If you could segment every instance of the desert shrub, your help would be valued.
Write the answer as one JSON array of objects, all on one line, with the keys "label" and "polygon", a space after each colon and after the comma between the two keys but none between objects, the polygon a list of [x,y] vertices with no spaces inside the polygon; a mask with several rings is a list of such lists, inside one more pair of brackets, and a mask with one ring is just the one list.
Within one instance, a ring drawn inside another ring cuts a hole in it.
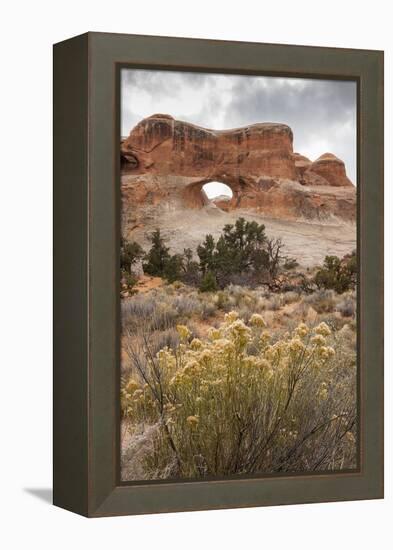
[{"label": "desert shrub", "polygon": [[281,297],[284,304],[285,305],[291,304],[296,302],[299,301],[300,297],[299,293],[294,291],[287,291],[289,292],[282,293]]},{"label": "desert shrub", "polygon": [[252,301],[251,294],[248,288],[244,287],[240,285],[231,284],[226,288],[226,292],[229,298],[229,302],[233,305],[237,307],[241,306],[241,304],[248,301],[251,303]]},{"label": "desert shrub", "polygon": [[[164,285],[166,286],[161,287],[161,291],[164,295],[172,297],[175,296],[179,295],[179,290],[177,287],[176,282],[173,282],[175,283]],[[157,299],[159,299],[158,296]]]},{"label": "desert shrub", "polygon": [[292,258],[287,258],[284,263],[283,265],[283,269],[288,270],[292,270],[299,266],[299,264],[296,259]]},{"label": "desert shrub", "polygon": [[261,297],[256,294],[254,296],[255,311],[260,313],[266,311],[267,301],[266,299]]},{"label": "desert shrub", "polygon": [[282,297],[280,295],[276,295],[272,294],[270,299],[266,301],[266,310],[277,311],[282,307],[283,303]]},{"label": "desert shrub", "polygon": [[354,353],[345,343],[346,334],[334,336],[325,322],[311,329],[303,323],[273,342],[262,317],[254,313],[246,325],[235,312],[229,312],[220,327],[211,329],[207,339],[193,338],[186,325],[177,326],[180,342],[174,350],[166,346],[154,356],[145,342],[145,362],[131,348],[129,352],[133,363],[133,375],[122,380],[121,395],[122,412],[135,438],[151,429],[150,445],[145,445],[143,453],[133,452],[127,459],[137,462],[143,478],[224,476],[245,473],[297,471],[321,471],[356,467],[356,370]]},{"label": "desert shrub", "polygon": [[333,290],[318,290],[312,294],[305,297],[304,302],[312,307],[316,312],[320,314],[325,313],[329,313],[335,310],[336,303],[335,294]]},{"label": "desert shrub", "polygon": [[165,330],[175,326],[180,317],[179,313],[173,304],[173,299],[162,300],[158,301],[155,293],[136,295],[126,302],[122,303],[122,314],[121,314],[123,330],[137,331],[141,326],[145,330],[153,331],[154,330]]},{"label": "desert shrub", "polygon": [[178,291],[184,288],[185,285],[181,281],[177,280],[172,283],[174,289]]},{"label": "desert shrub", "polygon": [[248,306],[246,305],[236,310],[236,314],[246,323],[248,323],[253,314],[252,309]]},{"label": "desert shrub", "polygon": [[332,331],[334,333],[335,333],[341,330],[344,325],[346,324],[346,320],[341,317],[337,312],[333,312],[335,313],[322,314],[318,315],[318,321],[321,322],[325,322],[329,327]]},{"label": "desert shrub", "polygon": [[176,349],[179,344],[179,334],[175,328],[171,328],[163,331],[152,332],[149,339],[149,345],[153,355],[157,353],[162,349],[166,347],[169,349]]},{"label": "desert shrub", "polygon": [[302,273],[298,273],[298,281],[297,286],[299,291],[304,294],[311,294],[316,290],[316,286],[313,278],[311,278]]},{"label": "desert shrub", "polygon": [[218,288],[216,278],[213,272],[209,271],[203,276],[203,277],[199,286],[199,290],[202,292],[215,292]]},{"label": "desert shrub", "polygon": [[231,284],[224,290],[217,293],[218,298],[215,298],[221,301],[220,307],[222,310],[227,312],[231,310],[236,310],[244,320],[248,319],[253,313],[262,313],[266,308],[267,300],[263,297],[266,295],[265,291],[237,285]]},{"label": "desert shrub", "polygon": [[134,241],[130,242],[122,238],[120,245],[120,265],[122,272],[125,272],[131,275],[133,266],[144,256],[144,252],[142,248],[139,244]]},{"label": "desert shrub", "polygon": [[122,291],[132,295],[136,293],[137,292],[136,287],[136,286],[138,282],[138,278],[133,273],[126,271],[125,272],[122,268],[121,273],[121,285]]},{"label": "desert shrub", "polygon": [[228,274],[225,279],[227,285],[234,285],[245,286],[253,288],[257,286],[262,278],[254,272],[250,272],[244,271],[245,272]]},{"label": "desert shrub", "polygon": [[181,283],[175,283],[152,291],[148,293],[134,295],[131,300],[128,300],[122,303],[122,324],[125,329],[132,330],[137,330],[139,326],[143,326],[145,330],[165,330],[175,326],[177,322],[184,322],[193,317],[193,316],[200,317],[212,315],[216,307],[213,300],[202,300],[196,291],[190,292],[190,289]]},{"label": "desert shrub", "polygon": [[353,252],[352,254],[341,259],[336,256],[326,256],[322,267],[317,272],[314,278],[314,281],[318,288],[331,289],[340,294],[356,286],[357,267],[356,254]]},{"label": "desert shrub", "polygon": [[149,295],[136,295],[130,300],[125,301],[127,302],[122,302],[121,307],[121,314],[122,324],[125,326],[132,325],[139,320],[143,320],[151,318],[155,311],[157,306],[154,297]]},{"label": "desert shrub", "polygon": [[200,301],[196,297],[192,296],[185,295],[181,295],[175,297],[172,302],[172,307],[176,309],[178,313],[179,317],[188,318],[195,314],[201,314],[202,310],[202,305]]},{"label": "desert shrub", "polygon": [[166,330],[175,326],[179,318],[179,313],[172,304],[167,304],[163,303],[158,305],[155,310],[150,320],[149,326],[152,331],[159,331]]},{"label": "desert shrub", "polygon": [[136,286],[138,282],[138,278],[133,271],[134,265],[144,256],[144,252],[141,246],[137,243],[133,241],[130,242],[122,238],[120,244],[120,262],[121,284],[122,296],[132,295],[136,293]]},{"label": "desert shrub", "polygon": [[[346,350],[351,349],[349,350],[355,351],[357,343],[357,337],[356,326],[353,320],[345,323],[339,331],[336,338],[340,341],[342,350]],[[355,353],[350,356],[355,360]]]},{"label": "desert shrub", "polygon": [[230,297],[227,291],[222,290],[217,292],[214,298],[214,301],[218,309],[225,311],[230,307],[231,302]]},{"label": "desert shrub", "polygon": [[213,301],[209,302],[203,301],[201,304],[201,318],[202,320],[206,320],[216,314],[216,306],[214,302]]},{"label": "desert shrub", "polygon": [[345,296],[342,301],[339,302],[336,307],[337,311],[339,311],[343,317],[350,317],[354,318],[356,314],[356,301],[354,297],[352,296]]}]

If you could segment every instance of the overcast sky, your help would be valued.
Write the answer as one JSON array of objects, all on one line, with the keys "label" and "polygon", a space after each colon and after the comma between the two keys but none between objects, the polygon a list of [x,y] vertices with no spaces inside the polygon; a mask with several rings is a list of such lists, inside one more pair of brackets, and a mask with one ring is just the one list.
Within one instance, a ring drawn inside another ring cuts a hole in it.
[{"label": "overcast sky", "polygon": [[356,86],[355,82],[291,78],[230,75],[182,72],[123,69],[121,80],[121,133],[125,137],[141,119],[156,113],[165,113],[179,119],[212,129],[228,129],[260,122],[275,122],[288,124],[294,132],[294,150],[314,160],[327,151],[333,153],[345,162],[349,178],[356,184]]}]

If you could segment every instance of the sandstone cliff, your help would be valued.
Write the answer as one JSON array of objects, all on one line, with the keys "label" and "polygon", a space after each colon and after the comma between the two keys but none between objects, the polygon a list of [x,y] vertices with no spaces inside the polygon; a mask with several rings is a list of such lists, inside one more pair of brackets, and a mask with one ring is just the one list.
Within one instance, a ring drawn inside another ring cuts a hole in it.
[{"label": "sandstone cliff", "polygon": [[[347,177],[344,163],[330,153],[325,153],[314,162],[298,153],[293,152],[293,132],[286,124],[260,123],[232,130],[216,131],[174,119],[171,115],[156,114],[141,121],[121,143],[123,220],[122,225],[125,235],[129,236],[135,228],[149,227],[165,213],[170,212],[185,215],[190,208],[198,209],[214,206],[223,211],[247,210],[271,218],[290,220],[326,221],[332,219],[350,222],[355,220],[356,210],[356,189]],[[217,198],[210,202],[203,190],[203,185],[211,181],[218,181],[227,184],[234,194],[230,200]]]},{"label": "sandstone cliff", "polygon": [[152,173],[161,175],[196,176],[213,179],[225,178],[230,181],[265,174],[277,177],[292,179],[297,175],[292,157],[292,147],[293,137],[291,129],[283,124],[262,123],[232,130],[216,131],[199,127],[195,125],[174,119],[168,115],[154,115],[141,121],[131,132],[129,136],[122,144],[122,154],[125,161],[124,168],[131,168],[134,174]]}]

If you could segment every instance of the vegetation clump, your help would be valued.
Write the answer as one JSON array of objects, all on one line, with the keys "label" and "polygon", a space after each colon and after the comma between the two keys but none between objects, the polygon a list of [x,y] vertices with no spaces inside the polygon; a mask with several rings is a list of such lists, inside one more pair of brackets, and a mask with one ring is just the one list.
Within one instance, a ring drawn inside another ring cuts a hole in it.
[{"label": "vegetation clump", "polygon": [[318,288],[331,289],[341,294],[355,287],[357,278],[357,264],[356,253],[352,251],[352,254],[341,259],[336,256],[326,256],[322,267],[317,272],[314,279],[315,283]]},{"label": "vegetation clump", "polygon": [[356,368],[351,354],[344,354],[340,340],[324,322],[313,327],[302,323],[277,339],[267,328],[264,318],[259,314],[252,314],[247,324],[232,310],[226,314],[223,322],[217,327],[212,327],[205,338],[194,337],[187,325],[177,324],[178,343],[174,348],[164,347],[155,354],[150,351],[148,340],[144,342],[144,362],[130,343],[128,350],[133,372],[122,380],[121,399],[123,417],[128,419],[133,433],[143,434],[148,427],[155,426],[148,448],[134,459],[139,461],[146,478],[219,476],[263,472],[334,470],[353,466],[356,461]]},{"label": "vegetation clump", "polygon": [[[197,248],[200,270],[204,276],[208,271],[214,274],[221,289],[231,283],[244,284],[266,284],[273,287],[277,284],[277,278],[281,267],[284,263],[288,263],[289,259],[282,254],[283,244],[281,240],[268,238],[265,232],[265,226],[254,221],[250,222],[241,217],[233,224],[228,224],[224,226],[222,233],[216,243],[212,235],[206,235],[205,240]],[[295,259],[290,265],[294,266]]]},{"label": "vegetation clump", "polygon": [[120,268],[122,280],[122,288],[133,293],[135,292],[135,287],[138,281],[137,276],[133,272],[134,265],[144,256],[144,252],[141,246],[137,243],[135,241],[129,242],[122,238],[120,244]]},{"label": "vegetation clump", "polygon": [[284,245],[281,240],[267,237],[265,230],[265,226],[254,221],[247,221],[241,216],[234,225],[230,224],[225,225],[217,242],[211,234],[206,235],[204,241],[198,245],[196,250],[199,262],[193,259],[193,251],[189,248],[184,249],[183,253],[171,254],[159,229],[155,230],[149,237],[151,244],[150,250],[146,254],[137,242],[128,242],[122,241],[121,252],[121,262],[122,270],[130,274],[132,266],[138,261],[143,260],[142,264],[143,270],[146,274],[164,278],[170,283],[180,281],[199,287],[203,291],[213,291],[219,288],[223,289],[230,284],[267,285],[272,291],[281,287],[280,272],[292,270],[297,266],[296,260],[288,257],[283,254]]},{"label": "vegetation clump", "polygon": [[216,278],[212,271],[207,271],[203,277],[200,284],[199,289],[202,292],[214,292],[218,290],[218,288]]},{"label": "vegetation clump", "polygon": [[[135,293],[132,299],[122,300],[122,371],[121,394],[122,429],[122,474],[125,479],[196,478],[242,474],[339,470],[357,467],[356,336],[356,296],[357,262],[355,253],[343,257],[327,256],[322,266],[300,271],[296,260],[285,255],[283,241],[266,236],[264,225],[239,218],[234,225],[226,225],[217,239],[208,234],[194,251],[188,248],[173,255],[159,229],[149,235],[150,247],[146,253],[137,242],[122,240],[120,252],[123,298]],[[159,278],[152,287],[137,290],[138,274],[143,270],[146,274]]]}]

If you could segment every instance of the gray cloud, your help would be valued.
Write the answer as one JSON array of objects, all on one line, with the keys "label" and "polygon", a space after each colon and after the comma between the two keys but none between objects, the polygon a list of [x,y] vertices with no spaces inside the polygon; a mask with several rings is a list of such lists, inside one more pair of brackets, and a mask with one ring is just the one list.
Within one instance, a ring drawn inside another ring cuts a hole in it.
[{"label": "gray cloud", "polygon": [[356,183],[356,83],[347,81],[262,77],[183,72],[123,69],[122,74],[122,134],[126,135],[139,120],[156,112],[168,113],[177,118],[215,129],[231,128],[259,122],[281,122],[289,125],[294,133],[294,149],[313,160],[325,152],[330,152],[345,160],[348,176]]},{"label": "gray cloud", "polygon": [[202,73],[192,72],[156,71],[126,69],[122,71],[122,83],[123,89],[131,87],[141,88],[146,92],[150,94],[154,94],[158,100],[162,97],[169,95],[178,95],[181,89],[188,86],[199,86],[207,84],[208,80],[207,75]]}]

